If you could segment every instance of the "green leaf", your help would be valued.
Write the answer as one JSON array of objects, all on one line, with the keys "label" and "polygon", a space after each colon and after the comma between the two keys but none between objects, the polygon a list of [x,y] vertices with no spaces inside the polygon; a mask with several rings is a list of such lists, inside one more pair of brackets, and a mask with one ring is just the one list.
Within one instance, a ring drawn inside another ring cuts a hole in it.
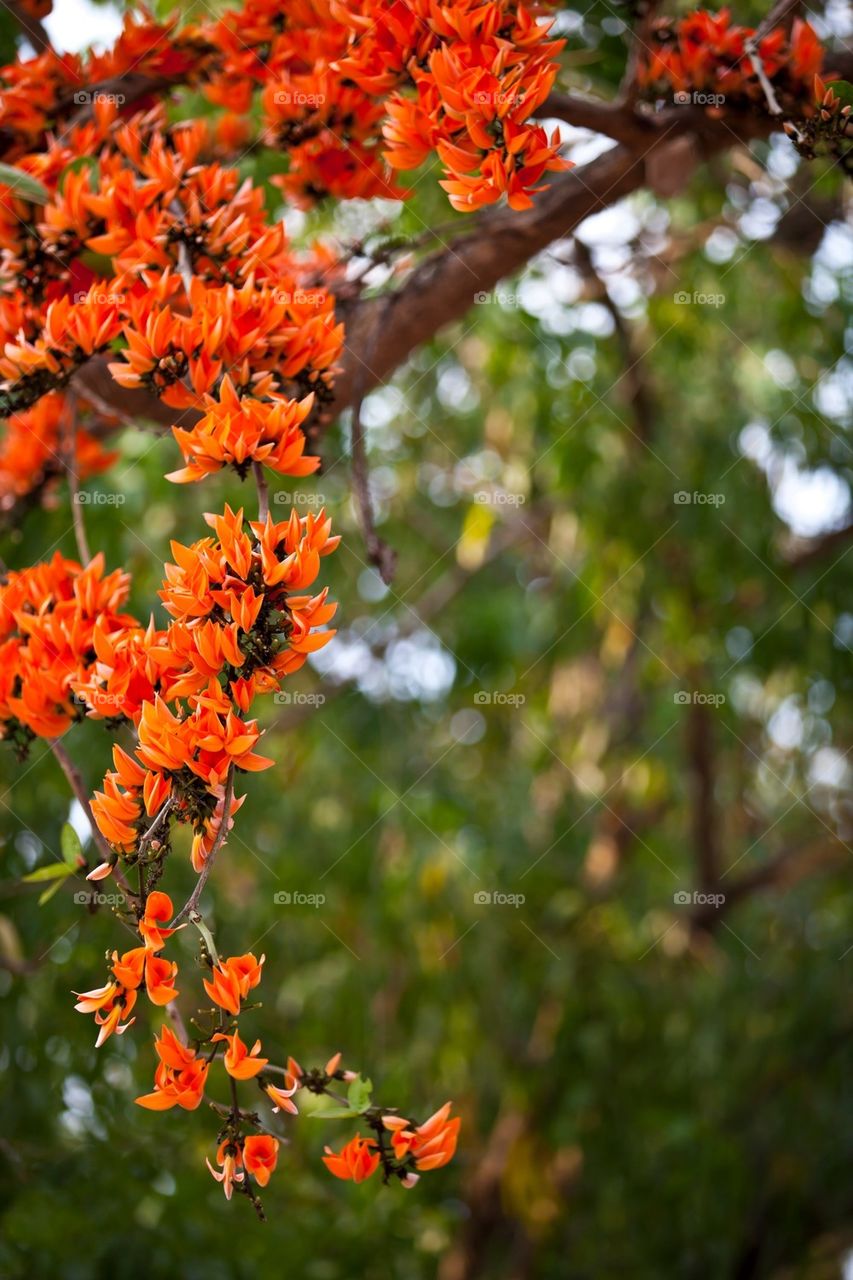
[{"label": "green leaf", "polygon": [[9,187],[14,194],[38,204],[46,204],[50,197],[48,192],[42,183],[24,171],[6,164],[0,164],[0,183]]},{"label": "green leaf", "polygon": [[853,105],[853,84],[845,80],[840,80],[836,81],[827,81],[827,87],[831,89],[834,95],[840,99],[843,105]]},{"label": "green leaf", "polygon": [[56,881],[41,893],[38,899],[38,905],[42,906],[53,897],[62,886],[64,880],[57,879]]},{"label": "green leaf", "polygon": [[323,1120],[330,1120],[346,1118],[353,1118],[357,1113],[353,1111],[350,1107],[338,1105],[311,1113],[309,1118]]},{"label": "green leaf", "polygon": [[348,1090],[348,1101],[352,1110],[360,1114],[366,1111],[371,1104],[372,1092],[372,1081],[363,1079],[359,1075],[350,1084]]},{"label": "green leaf", "polygon": [[65,167],[60,175],[58,184],[60,191],[64,192],[67,175],[71,173],[77,173],[88,169],[90,186],[93,191],[98,189],[98,184],[100,173],[100,164],[95,156],[78,156]]},{"label": "green leaf", "polygon": [[63,862],[56,862],[47,866],[41,867],[22,877],[24,883],[40,883],[56,879],[64,879],[73,874],[73,869]]},{"label": "green leaf", "polygon": [[64,862],[75,872],[84,860],[82,847],[80,839],[76,831],[69,823],[64,823],[61,832],[61,849]]}]

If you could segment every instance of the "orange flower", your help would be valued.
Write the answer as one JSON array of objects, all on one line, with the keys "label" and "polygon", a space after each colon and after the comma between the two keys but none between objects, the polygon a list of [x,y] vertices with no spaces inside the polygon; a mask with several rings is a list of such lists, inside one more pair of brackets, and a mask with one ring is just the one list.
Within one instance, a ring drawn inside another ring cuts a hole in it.
[{"label": "orange flower", "polygon": [[165,940],[176,931],[164,926],[174,915],[172,900],[167,894],[160,891],[152,891],[147,897],[144,914],[138,923],[138,930],[148,949],[154,952],[161,950],[165,944]]},{"label": "orange flower", "polygon": [[119,956],[117,952],[112,953],[112,971],[116,978],[126,989],[137,989],[143,981],[145,968],[145,961],[149,953],[146,947],[137,947]]},{"label": "orange flower", "polygon": [[264,955],[258,962],[252,953],[229,958],[221,962],[212,972],[211,980],[204,979],[203,984],[209,996],[218,1005],[236,1016],[240,1011],[241,1000],[245,999],[249,991],[260,983]]},{"label": "orange flower", "polygon": [[197,1057],[194,1051],[180,1042],[168,1026],[164,1024],[160,1037],[155,1043],[160,1062],[155,1074],[155,1092],[135,1098],[137,1104],[149,1110],[167,1110],[177,1105],[187,1110],[194,1110],[200,1105],[204,1092],[208,1068],[207,1062]]},{"label": "orange flower", "polygon": [[380,1155],[375,1149],[377,1145],[373,1138],[365,1138],[355,1135],[338,1154],[327,1146],[322,1159],[328,1169],[335,1177],[360,1183],[373,1174],[380,1163]]},{"label": "orange flower", "polygon": [[228,1140],[224,1140],[217,1149],[216,1158],[217,1162],[222,1168],[221,1172],[214,1169],[209,1160],[205,1159],[207,1166],[213,1177],[222,1184],[226,1199],[230,1200],[233,1192],[233,1184],[244,1182],[245,1174],[241,1171],[242,1159],[239,1146]]},{"label": "orange flower", "polygon": [[219,1007],[236,1016],[240,1011],[241,996],[240,985],[238,976],[225,966],[219,966],[212,971],[212,978],[203,980],[204,987],[208,995]]},{"label": "orange flower", "polygon": [[232,1035],[217,1032],[212,1038],[213,1043],[224,1041],[229,1045],[224,1055],[224,1062],[227,1072],[235,1079],[244,1080],[254,1078],[267,1064],[269,1059],[258,1057],[262,1042],[257,1039],[249,1052],[237,1032]]},{"label": "orange flower", "polygon": [[304,457],[305,437],[300,428],[311,411],[315,399],[310,395],[298,402],[292,400],[268,402],[238,396],[230,379],[226,375],[221,385],[218,402],[212,402],[201,422],[190,431],[173,426],[173,434],[187,463],[183,469],[168,474],[166,478],[179,484],[199,480],[230,464],[243,476],[251,462],[261,463],[282,474],[301,476],[313,473],[321,463],[319,457]]},{"label": "orange flower", "polygon": [[160,1006],[170,1003],[178,995],[178,991],[172,984],[178,972],[178,967],[176,963],[168,961],[149,952],[145,965],[145,977],[147,994],[153,1004]]},{"label": "orange flower", "polygon": [[449,1116],[452,1103],[448,1102],[421,1125],[412,1129],[409,1121],[397,1116],[383,1116],[384,1127],[392,1132],[392,1144],[396,1158],[400,1161],[411,1155],[417,1168],[422,1171],[440,1168],[451,1160],[455,1152],[461,1120],[457,1117],[450,1121]]},{"label": "orange flower", "polygon": [[272,1174],[276,1168],[279,1144],[278,1140],[269,1134],[249,1135],[245,1140],[242,1153],[245,1170],[254,1176],[258,1184],[263,1188],[267,1185]]},{"label": "orange flower", "polygon": [[292,1099],[300,1086],[300,1079],[286,1070],[284,1079],[286,1087],[283,1089],[273,1085],[268,1085],[265,1090],[273,1105],[273,1111],[285,1110],[291,1114],[298,1114],[298,1109]]},{"label": "orange flower", "polygon": [[121,1022],[132,1010],[136,1002],[136,991],[127,989],[120,983],[111,982],[102,987],[83,993],[75,993],[78,997],[78,1002],[75,1006],[75,1010],[82,1013],[93,1013],[99,1029],[95,1047],[99,1047],[113,1034],[122,1035],[136,1019],[131,1017],[125,1023]]}]

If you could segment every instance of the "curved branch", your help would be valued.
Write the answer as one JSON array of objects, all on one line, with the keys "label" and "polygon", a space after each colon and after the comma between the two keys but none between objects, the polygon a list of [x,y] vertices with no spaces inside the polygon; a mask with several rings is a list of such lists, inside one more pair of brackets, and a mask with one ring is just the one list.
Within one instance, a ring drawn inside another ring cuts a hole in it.
[{"label": "curved branch", "polygon": [[209,854],[204,862],[195,887],[187,901],[172,921],[170,927],[174,929],[184,917],[188,917],[196,926],[201,919],[198,906],[202,893],[211,872],[215,858],[226,838],[233,795],[234,775],[234,767],[233,762],[229,767],[226,781],[221,822]]},{"label": "curved branch", "polygon": [[[91,809],[88,793],[81,774],[58,739],[49,740],[49,745],[64,774],[90,825],[93,840],[104,862],[113,863],[116,855],[98,827]],[[132,891],[117,862],[114,862],[112,875],[129,901],[133,902],[137,901],[137,895]]]}]

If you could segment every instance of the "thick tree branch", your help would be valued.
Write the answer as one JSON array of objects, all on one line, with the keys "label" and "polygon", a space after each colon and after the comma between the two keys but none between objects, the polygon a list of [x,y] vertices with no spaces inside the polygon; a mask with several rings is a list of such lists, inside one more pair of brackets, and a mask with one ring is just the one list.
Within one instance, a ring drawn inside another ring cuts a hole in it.
[{"label": "thick tree branch", "polygon": [[585,129],[602,134],[626,145],[647,144],[654,137],[657,127],[654,116],[617,103],[594,99],[569,93],[552,92],[547,98],[536,114],[540,119],[558,119],[576,128]]}]

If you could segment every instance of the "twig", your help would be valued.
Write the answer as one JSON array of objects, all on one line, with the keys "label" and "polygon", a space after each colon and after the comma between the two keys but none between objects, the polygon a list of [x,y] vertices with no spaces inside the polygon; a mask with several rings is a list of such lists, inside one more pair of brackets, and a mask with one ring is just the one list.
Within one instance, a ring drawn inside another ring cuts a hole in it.
[{"label": "twig", "polygon": [[779,103],[772,85],[765,71],[761,57],[757,47],[759,37],[757,32],[745,42],[744,50],[749,58],[753,69],[764,93],[770,114],[774,116],[780,116],[784,113]]},{"label": "twig", "polygon": [[141,858],[146,851],[152,839],[164,817],[168,814],[174,803],[173,797],[169,796],[164,802],[151,824],[142,836],[137,847],[137,858]]},{"label": "twig", "polygon": [[643,51],[648,49],[656,11],[659,6],[659,0],[647,0],[644,9],[640,14],[636,24],[632,31],[626,64],[618,93],[617,103],[624,108],[632,107],[638,98],[639,82],[638,74],[642,61]]},{"label": "twig", "polygon": [[85,528],[79,491],[79,478],[76,461],[77,403],[76,392],[69,387],[66,393],[64,423],[64,451],[66,472],[70,489],[72,519],[79,556],[84,567],[90,563],[91,555]]},{"label": "twig", "polygon": [[781,25],[788,29],[800,5],[800,0],[777,0],[753,33],[745,43],[744,50],[748,57],[766,98],[771,115],[778,116],[784,114],[776,96],[775,91],[766,74],[758,47],[770,30]]},{"label": "twig", "polygon": [[263,464],[257,461],[253,461],[252,466],[257,488],[258,496],[258,522],[265,523],[269,514],[269,496],[267,483],[264,473]]},{"label": "twig", "polygon": [[635,351],[632,332],[621,311],[614,301],[605,281],[596,269],[590,250],[576,235],[573,242],[575,258],[585,276],[600,285],[602,302],[611,315],[625,366],[623,376],[636,426],[636,437],[647,446],[653,433],[655,411],[647,381],[647,376],[641,355]]},{"label": "twig", "polygon": [[352,409],[351,434],[352,468],[353,488],[368,559],[378,570],[383,581],[389,586],[393,579],[397,557],[396,552],[376,533],[374,512],[370,493],[368,467],[361,414],[361,410],[364,397],[365,372],[372,373],[371,363],[381,332],[387,321],[396,296],[390,293],[384,300],[376,316],[373,328],[357,378]]},{"label": "twig", "polygon": [[194,914],[201,919],[198,909],[200,898],[212,869],[215,858],[226,837],[233,794],[234,763],[229,766],[224,794],[222,815],[219,828],[210,852],[204,862],[195,887],[190,897],[172,921],[170,927],[174,928],[183,918],[188,916],[198,928],[198,920],[194,919]]},{"label": "twig", "polygon": [[[58,739],[50,740],[50,749],[59,763],[74,794],[81,806],[90,825],[93,839],[104,861],[113,863],[116,855],[98,828],[93,815],[87,791],[82,777]],[[112,867],[113,876],[130,902],[137,901],[137,895],[132,891],[117,862]]]}]

